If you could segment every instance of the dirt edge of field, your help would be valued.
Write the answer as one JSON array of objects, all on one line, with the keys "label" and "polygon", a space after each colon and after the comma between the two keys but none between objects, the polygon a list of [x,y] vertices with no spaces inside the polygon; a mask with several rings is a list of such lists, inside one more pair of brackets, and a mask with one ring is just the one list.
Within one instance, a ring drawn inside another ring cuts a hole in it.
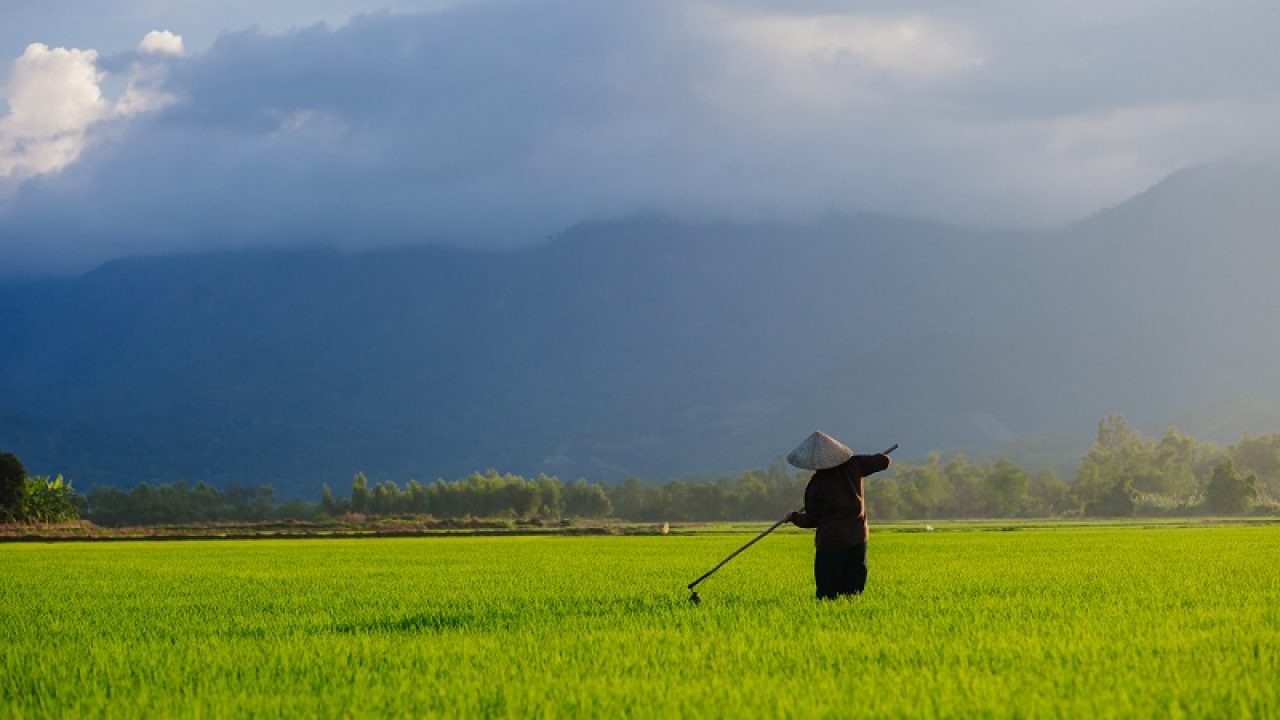
[{"label": "dirt edge of field", "polygon": [[[85,521],[46,525],[0,524],[0,543],[37,542],[78,542],[384,538],[429,537],[530,536],[635,536],[733,534],[757,532],[768,523],[750,521],[709,523],[638,523],[595,521],[567,521],[544,523],[478,519],[450,520],[375,519],[359,522],[280,521],[257,523],[209,523],[108,528]],[[1243,517],[1130,518],[1113,520],[1036,519],[1014,520],[947,520],[882,523],[873,527],[877,533],[998,532],[1092,528],[1138,528],[1159,529],[1229,525],[1280,525],[1280,518],[1272,516]]]}]

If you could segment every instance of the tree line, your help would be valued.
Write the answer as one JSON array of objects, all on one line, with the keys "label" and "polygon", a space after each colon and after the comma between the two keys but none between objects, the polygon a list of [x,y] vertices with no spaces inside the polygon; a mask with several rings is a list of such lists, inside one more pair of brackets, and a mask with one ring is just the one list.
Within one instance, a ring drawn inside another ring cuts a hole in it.
[{"label": "tree line", "polygon": [[923,464],[900,467],[893,476],[871,480],[867,488],[869,508],[883,519],[1042,517],[1102,517],[1237,514],[1251,511],[1274,514],[1280,510],[1280,434],[1255,437],[1247,434],[1235,445],[1224,447],[1201,441],[1172,429],[1159,438],[1147,438],[1129,426],[1121,416],[1111,415],[1100,422],[1094,444],[1078,466],[1071,483],[1051,471],[1029,473],[1006,459],[978,466],[959,455],[944,463],[934,454]]},{"label": "tree line", "polygon": [[[76,495],[62,479],[26,478],[23,471],[21,483],[0,484],[0,516],[10,521],[51,521],[73,517],[78,511],[97,524],[109,526],[296,519],[430,516],[438,519],[485,518],[538,521],[590,518],[653,522],[775,519],[801,504],[809,473],[797,473],[777,459],[769,467],[718,478],[650,483],[634,477],[613,485],[579,479],[568,482],[542,474],[532,479],[491,470],[455,480],[409,481],[403,486],[388,479],[373,483],[358,472],[346,493],[335,494],[326,484],[318,501],[278,500],[271,486],[228,485],[224,490],[204,483],[140,484],[129,490],[96,486],[86,495]],[[1069,481],[1050,471],[1030,472],[1006,458],[978,463],[958,454],[945,460],[935,453],[921,463],[902,463],[865,481],[868,511],[875,520],[1047,517],[1107,517],[1280,512],[1280,434],[1244,437],[1227,448],[1201,441],[1172,429],[1157,439],[1144,436],[1115,415],[1099,422],[1096,440]]]}]

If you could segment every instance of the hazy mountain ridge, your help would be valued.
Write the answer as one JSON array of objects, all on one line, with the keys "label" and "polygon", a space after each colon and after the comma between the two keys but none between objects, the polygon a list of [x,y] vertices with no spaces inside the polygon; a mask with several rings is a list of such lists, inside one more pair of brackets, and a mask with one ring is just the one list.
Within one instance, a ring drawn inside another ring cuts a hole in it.
[{"label": "hazy mountain ridge", "polygon": [[765,463],[816,425],[864,445],[901,441],[909,454],[959,446],[977,452],[1038,443],[1041,437],[1087,437],[1098,417],[1114,411],[1154,426],[1212,407],[1215,432],[1238,432],[1222,407],[1251,398],[1246,417],[1257,423],[1280,398],[1279,338],[1271,315],[1280,305],[1280,291],[1268,278],[1280,264],[1279,210],[1280,178],[1272,168],[1210,168],[1184,171],[1129,202],[1059,231],[1035,234],[980,233],[927,222],[864,216],[793,225],[691,224],[650,216],[575,227],[542,247],[504,253],[414,247],[348,256],[328,251],[264,251],[118,260],[79,278],[0,284],[0,310],[10,338],[0,352],[0,444],[15,449],[35,471],[60,471],[84,483],[179,478],[273,482],[286,491],[311,493],[323,481],[343,483],[355,469],[393,478],[452,476],[485,467],[610,478],[727,471]]}]

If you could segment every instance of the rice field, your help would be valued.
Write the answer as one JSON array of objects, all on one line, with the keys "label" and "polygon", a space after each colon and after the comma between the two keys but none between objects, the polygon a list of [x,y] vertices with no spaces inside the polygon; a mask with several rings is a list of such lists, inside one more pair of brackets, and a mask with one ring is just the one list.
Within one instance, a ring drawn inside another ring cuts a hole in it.
[{"label": "rice field", "polygon": [[868,592],[855,600],[822,603],[812,599],[811,534],[783,531],[753,547],[700,587],[703,604],[692,605],[683,586],[751,536],[740,532],[638,537],[465,537],[391,539],[0,544],[0,718],[81,717],[769,717],[1280,717],[1280,526],[1096,527],[873,534]]}]

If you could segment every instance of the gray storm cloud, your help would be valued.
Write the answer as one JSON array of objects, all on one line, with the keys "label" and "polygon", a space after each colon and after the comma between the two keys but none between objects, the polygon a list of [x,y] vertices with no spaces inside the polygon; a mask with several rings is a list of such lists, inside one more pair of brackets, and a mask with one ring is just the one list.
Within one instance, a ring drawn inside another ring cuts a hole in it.
[{"label": "gray storm cloud", "polygon": [[[919,215],[980,225],[1045,225],[1073,219],[1124,199],[1181,166],[1271,147],[1280,113],[1277,52],[1264,36],[1278,14],[1267,5],[1240,2],[1235,13],[1207,13],[1207,3],[1085,8],[1078,3],[1024,7],[864,4],[854,13],[842,5],[642,2],[467,3],[431,13],[362,15],[339,27],[318,25],[280,34],[228,32],[203,52],[186,52],[174,33],[151,33],[126,61],[103,62],[93,52],[42,47],[13,61],[4,90],[10,113],[0,120],[0,246],[11,270],[78,269],[118,255],[218,247],[319,243],[349,247],[422,241],[503,246],[531,243],[577,222],[648,210],[686,217],[773,221],[862,210]],[[129,81],[117,98],[102,95],[104,67],[122,68]],[[30,80],[38,59],[44,80]]]}]

